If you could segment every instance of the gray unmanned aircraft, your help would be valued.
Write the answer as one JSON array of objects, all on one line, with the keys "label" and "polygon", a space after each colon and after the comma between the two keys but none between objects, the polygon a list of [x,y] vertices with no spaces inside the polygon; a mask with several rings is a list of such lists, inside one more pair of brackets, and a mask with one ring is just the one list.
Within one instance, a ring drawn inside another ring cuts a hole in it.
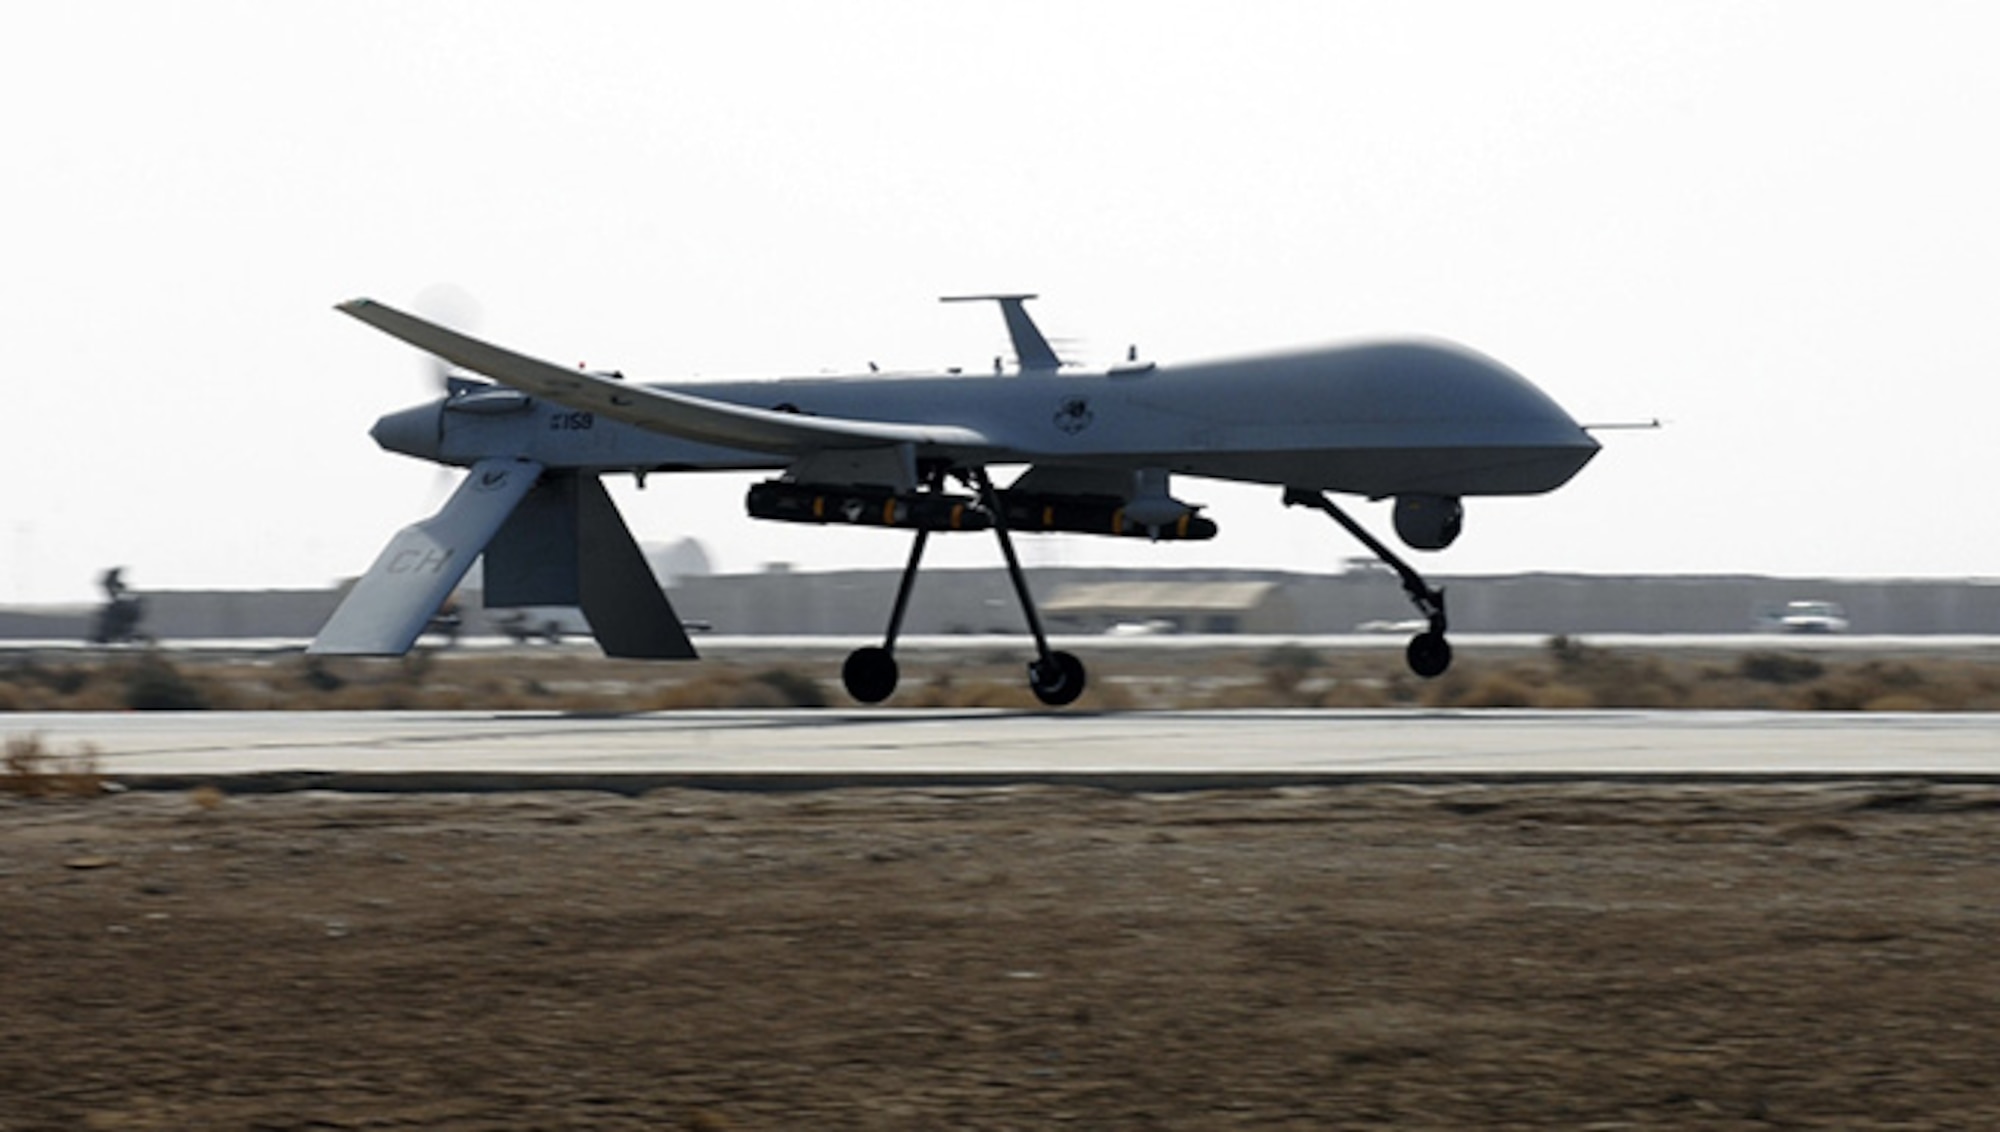
[{"label": "gray unmanned aircraft", "polygon": [[[1409,547],[1438,551],[1459,535],[1463,496],[1543,494],[1570,480],[1600,445],[1546,394],[1498,362],[1442,341],[1394,341],[1296,350],[1170,366],[1133,360],[1101,370],[1078,370],[1061,361],[1026,311],[1029,294],[952,297],[999,304],[1017,361],[989,376],[951,372],[660,385],[551,364],[492,345],[365,298],[337,309],[483,379],[452,375],[445,397],[380,418],[370,433],[387,450],[471,470],[441,511],[398,532],[309,646],[316,654],[403,655],[482,551],[488,606],[577,605],[608,656],[692,660],[696,652],[600,480],[604,474],[759,469],[779,474],[750,487],[746,508],[756,519],[905,529],[915,534],[881,644],[852,652],[842,669],[846,690],[863,703],[886,700],[897,684],[896,641],[928,538],[937,532],[990,530],[996,537],[1036,649],[1027,671],[1033,694],[1049,705],[1070,704],[1085,687],[1083,664],[1049,645],[1012,543],[1013,533],[1062,532],[1168,540],[1213,538],[1217,526],[1172,493],[1175,474],[1274,485],[1286,503],[1321,510],[1393,568],[1428,627],[1409,642],[1406,660],[1419,676],[1439,676],[1451,663],[1444,595],[1328,498],[1329,491],[1394,500],[1393,527]],[[1004,488],[994,486],[989,467],[1027,466]]]}]

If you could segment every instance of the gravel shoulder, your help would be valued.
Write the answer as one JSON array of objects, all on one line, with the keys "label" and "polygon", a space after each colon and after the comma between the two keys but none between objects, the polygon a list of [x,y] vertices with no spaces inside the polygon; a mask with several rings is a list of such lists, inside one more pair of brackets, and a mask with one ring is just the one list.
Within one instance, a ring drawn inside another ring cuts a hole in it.
[{"label": "gravel shoulder", "polygon": [[0,800],[0,1129],[960,1128],[1988,1128],[2000,1122],[2000,861],[1994,851],[2000,788],[1880,783],[1830,786],[1379,786],[1149,795],[1055,788],[391,796],[138,794],[83,800]]}]

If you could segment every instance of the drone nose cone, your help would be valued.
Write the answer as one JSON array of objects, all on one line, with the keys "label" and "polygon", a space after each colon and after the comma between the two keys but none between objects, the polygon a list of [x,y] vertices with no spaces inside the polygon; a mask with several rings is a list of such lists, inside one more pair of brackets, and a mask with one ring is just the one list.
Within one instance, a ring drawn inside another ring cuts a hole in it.
[{"label": "drone nose cone", "polygon": [[370,435],[383,449],[427,460],[439,460],[442,436],[442,402],[432,402],[391,413],[381,417],[370,430]]}]

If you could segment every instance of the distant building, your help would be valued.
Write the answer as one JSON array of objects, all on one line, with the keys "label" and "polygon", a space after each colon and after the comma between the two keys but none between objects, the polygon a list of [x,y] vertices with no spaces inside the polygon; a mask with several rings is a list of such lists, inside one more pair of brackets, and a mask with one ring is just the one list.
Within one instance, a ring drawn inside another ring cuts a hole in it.
[{"label": "distant building", "polygon": [[[1809,594],[1817,601],[1840,604],[1853,635],[2000,635],[2000,579],[1853,580],[1726,576],[1607,576],[1520,574],[1432,577],[1447,594],[1453,632],[1556,635],[1606,633],[1743,634],[1759,612]],[[1281,635],[1347,634],[1416,617],[1393,572],[1365,570],[1330,575],[1216,570],[1154,571],[1049,567],[1029,573],[1049,630],[1068,635],[1145,632]],[[880,636],[900,581],[898,570],[701,574],[690,556],[671,587],[674,607],[686,620],[709,623],[718,635]],[[304,640],[317,633],[343,595],[333,589],[312,591],[147,591],[145,632],[160,641],[245,638]],[[940,569],[926,572],[913,591],[902,632],[909,635],[1018,634],[1025,630],[1017,599],[1003,569]],[[92,626],[94,609],[71,607],[0,608],[0,639],[82,642]],[[468,584],[458,597],[467,636],[499,635],[501,610],[485,610],[476,586]]]},{"label": "distant building", "polygon": [[1274,581],[1141,581],[1135,580],[1065,585],[1040,607],[1052,630],[1078,634],[1129,631],[1183,632],[1205,634],[1271,634],[1296,632],[1297,613],[1283,585]]}]

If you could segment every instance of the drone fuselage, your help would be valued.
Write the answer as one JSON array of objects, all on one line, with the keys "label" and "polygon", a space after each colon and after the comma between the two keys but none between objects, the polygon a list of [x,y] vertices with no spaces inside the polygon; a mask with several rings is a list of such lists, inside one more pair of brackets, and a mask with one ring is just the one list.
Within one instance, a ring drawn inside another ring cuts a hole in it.
[{"label": "drone fuselage", "polygon": [[[1497,362],[1453,345],[1427,341],[1399,341],[1319,348],[1177,365],[1131,365],[1096,371],[1046,370],[993,374],[869,375],[661,384],[657,388],[739,406],[819,417],[920,424],[944,419],[972,427],[989,439],[983,462],[1108,469],[1156,469],[1169,473],[1365,495],[1514,495],[1547,492],[1569,480],[1598,451],[1598,443],[1538,388]],[[529,459],[551,468],[641,472],[784,469],[795,462],[785,455],[677,438],[501,387],[462,382],[452,396],[383,417],[373,433],[385,448],[440,463],[468,466],[497,454]],[[910,453],[919,462],[929,453],[918,443]]]}]

